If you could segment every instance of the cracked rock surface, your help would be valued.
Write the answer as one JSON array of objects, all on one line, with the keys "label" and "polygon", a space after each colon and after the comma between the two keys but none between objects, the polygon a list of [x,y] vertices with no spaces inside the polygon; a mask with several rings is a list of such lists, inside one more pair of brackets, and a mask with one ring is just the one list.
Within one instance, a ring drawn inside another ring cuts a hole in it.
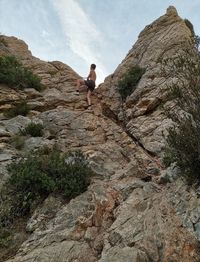
[{"label": "cracked rock surface", "polygon": [[[199,243],[200,237],[200,204],[198,194],[183,184],[179,179],[167,184],[157,183],[160,177],[167,172],[162,165],[160,159],[165,142],[166,130],[171,123],[164,113],[161,104],[167,104],[166,95],[167,82],[172,80],[161,77],[160,70],[161,66],[160,62],[163,57],[169,57],[191,44],[190,38],[191,32],[177,13],[175,7],[169,7],[165,15],[146,27],[141,33],[136,43],[112,75],[107,77],[104,82],[94,92],[92,99],[93,105],[91,110],[86,110],[86,97],[84,92],[77,95],[75,85],[76,79],[81,77],[68,66],[58,61],[50,62],[45,62],[33,57],[26,44],[17,38],[4,36],[7,46],[0,46],[0,55],[11,54],[16,55],[23,64],[41,77],[46,90],[40,92],[30,89],[18,92],[0,83],[0,185],[9,177],[5,167],[12,161],[20,156],[20,152],[9,143],[9,139],[21,128],[31,121],[42,123],[45,128],[43,138],[25,138],[24,153],[45,145],[52,146],[56,144],[64,153],[68,150],[80,149],[88,156],[90,164],[96,175],[87,191],[67,203],[58,197],[50,195],[41,205],[36,208],[26,224],[26,230],[29,234],[27,240],[22,243],[17,253],[5,261],[10,262],[133,262],[196,262],[200,261]],[[125,111],[127,122],[122,126],[122,111],[118,92],[116,91],[118,79],[132,66],[138,64],[147,69],[133,94],[126,100]],[[2,113],[20,99],[25,99],[32,108],[27,117],[18,116],[8,120]]]}]

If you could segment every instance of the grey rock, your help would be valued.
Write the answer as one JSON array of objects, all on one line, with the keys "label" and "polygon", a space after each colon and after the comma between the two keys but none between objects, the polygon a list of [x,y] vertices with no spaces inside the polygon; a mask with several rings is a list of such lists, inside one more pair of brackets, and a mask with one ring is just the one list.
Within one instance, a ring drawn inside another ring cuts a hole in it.
[{"label": "grey rock", "polygon": [[3,124],[7,132],[8,131],[11,135],[15,134],[18,134],[20,129],[25,128],[25,126],[26,126],[31,122],[30,118],[22,116],[18,115],[20,116],[17,116],[9,120],[4,121]]},{"label": "grey rock", "polygon": [[24,150],[29,151],[35,150],[44,147],[42,146],[46,146],[52,148],[52,147],[54,144],[54,140],[49,140],[42,137],[30,137],[25,140]]},{"label": "grey rock", "polygon": [[179,178],[180,172],[179,168],[177,167],[175,163],[174,163],[170,165],[167,169],[162,171],[160,176],[159,179],[159,183],[163,184],[175,182],[174,181]]},{"label": "grey rock", "polygon": [[1,128],[0,126],[0,137],[9,137],[10,135],[10,134],[3,125]]},{"label": "grey rock", "polygon": [[98,261],[101,262],[125,262],[123,261],[130,262],[148,262],[149,260],[147,256],[144,252],[133,247],[132,248],[128,247],[121,248],[113,247],[115,248],[111,248],[106,256],[102,255],[102,258]]},{"label": "grey rock", "polygon": [[[189,44],[193,44],[190,40],[191,34],[185,23],[177,14],[175,8],[170,7],[165,15],[146,27],[141,33],[136,43],[116,70],[94,93],[92,100],[95,106],[92,110],[88,111],[84,108],[86,104],[84,91],[78,97],[75,93],[75,81],[79,76],[69,67],[58,61],[49,63],[40,60],[32,56],[25,43],[12,37],[5,38],[9,43],[9,52],[19,57],[24,65],[29,67],[42,78],[42,83],[46,85],[46,89],[42,92],[40,97],[33,93],[13,92],[7,96],[6,87],[0,89],[2,98],[1,102],[10,101],[4,108],[24,96],[36,111],[32,110],[28,118],[20,117],[1,122],[1,126],[10,134],[18,132],[19,127],[25,127],[28,121],[40,119],[48,132],[44,138],[28,138],[25,147],[27,151],[37,148],[44,144],[50,146],[56,143],[62,152],[80,149],[87,155],[93,170],[98,172],[97,176],[92,178],[92,182],[87,191],[68,202],[63,202],[55,196],[48,197],[33,213],[27,224],[27,231],[31,232],[30,237],[21,246],[17,254],[7,261],[11,262],[36,261],[74,262],[121,261],[169,261],[196,262],[200,261],[198,246],[199,232],[199,197],[192,189],[188,189],[176,176],[175,167],[162,172],[164,179],[172,182],[164,185],[159,185],[153,182],[158,174],[157,169],[161,169],[158,159],[164,146],[168,127],[173,123],[165,116],[164,111],[171,106],[168,102],[166,96],[167,85],[175,79],[165,79],[161,74],[161,60],[179,53]],[[118,81],[129,68],[137,64],[147,69],[136,89],[127,100],[122,113],[120,97],[116,89]],[[6,156],[8,152],[3,150],[2,164],[12,161],[12,157]],[[149,172],[153,181],[140,181],[146,178]],[[118,120],[124,120],[124,112],[127,121],[122,124]],[[149,151],[153,152],[156,157],[149,155]],[[4,50],[0,49],[0,55],[4,54]],[[3,143],[2,148],[10,146]],[[134,143],[135,138],[139,143]]]},{"label": "grey rock", "polygon": [[200,239],[200,222],[196,223],[194,226],[195,235],[199,241]]}]

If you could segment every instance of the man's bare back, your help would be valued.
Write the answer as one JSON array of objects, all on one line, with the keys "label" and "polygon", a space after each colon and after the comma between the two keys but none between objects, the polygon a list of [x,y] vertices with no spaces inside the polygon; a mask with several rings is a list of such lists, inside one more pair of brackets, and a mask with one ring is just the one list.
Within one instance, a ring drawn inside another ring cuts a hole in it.
[{"label": "man's bare back", "polygon": [[96,79],[96,72],[92,69],[91,68],[89,75],[88,76],[88,80],[93,80],[95,83]]}]

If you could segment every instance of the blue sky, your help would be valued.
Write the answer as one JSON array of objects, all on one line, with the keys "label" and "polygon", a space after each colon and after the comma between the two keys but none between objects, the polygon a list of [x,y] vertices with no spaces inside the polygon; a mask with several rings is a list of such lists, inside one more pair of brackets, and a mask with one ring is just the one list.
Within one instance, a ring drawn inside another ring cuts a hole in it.
[{"label": "blue sky", "polygon": [[169,5],[174,5],[177,9],[180,16],[188,19],[193,23],[196,34],[200,35],[200,17],[199,13],[200,7],[200,0],[177,0],[173,1],[169,0],[139,0],[42,0],[0,0],[0,33],[7,35],[12,35],[24,40],[28,44],[30,49],[34,55],[46,61],[59,60],[69,65],[83,77],[87,76],[90,63],[96,63],[97,67],[98,83],[102,81],[108,74],[112,73],[136,41],[139,34],[144,27],[149,24],[160,16],[164,14]]}]

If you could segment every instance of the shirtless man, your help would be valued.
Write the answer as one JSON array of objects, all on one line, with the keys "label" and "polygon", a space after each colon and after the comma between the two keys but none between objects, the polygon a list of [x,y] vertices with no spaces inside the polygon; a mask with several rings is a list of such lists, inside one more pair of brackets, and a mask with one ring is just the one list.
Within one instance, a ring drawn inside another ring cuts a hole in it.
[{"label": "shirtless man", "polygon": [[87,86],[87,98],[88,108],[92,107],[91,106],[91,98],[90,98],[92,93],[95,88],[96,74],[95,70],[96,66],[95,64],[91,64],[90,69],[89,76],[88,74],[87,80],[78,79],[77,82],[77,89],[78,93],[80,91],[80,87],[83,85]]}]

